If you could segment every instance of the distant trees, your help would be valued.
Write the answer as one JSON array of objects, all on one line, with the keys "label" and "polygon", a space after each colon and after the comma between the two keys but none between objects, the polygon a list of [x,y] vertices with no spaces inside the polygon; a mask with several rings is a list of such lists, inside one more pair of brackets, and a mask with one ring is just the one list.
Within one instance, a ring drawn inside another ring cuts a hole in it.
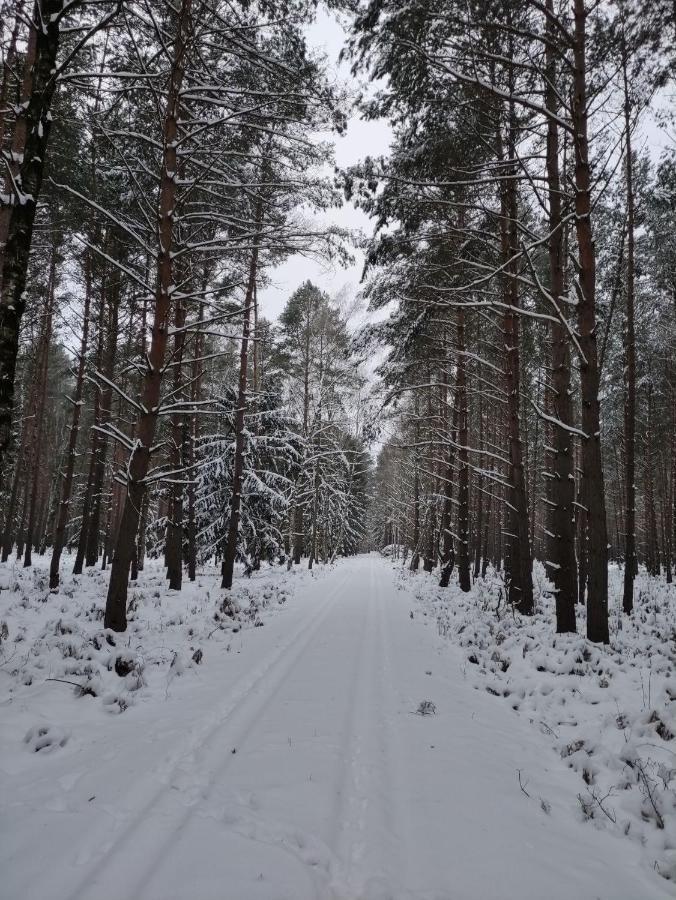
[{"label": "distant trees", "polygon": [[[670,369],[665,355],[641,390],[636,360],[653,358],[647,331],[640,339],[634,324],[642,302],[639,284],[648,280],[662,314],[673,316],[667,294],[637,257],[637,209],[649,183],[638,186],[632,136],[641,106],[629,84],[640,78],[644,105],[665,76],[664,34],[654,29],[665,18],[627,1],[612,15],[604,4],[586,5],[583,0],[513,3],[508,0],[479,0],[473,3],[369,3],[356,21],[351,44],[353,62],[385,85],[363,108],[367,116],[388,116],[396,133],[392,154],[388,159],[368,159],[345,175],[346,192],[374,216],[379,230],[370,246],[367,292],[373,308],[390,307],[389,318],[371,330],[371,340],[392,347],[381,371],[387,385],[386,402],[398,408],[395,431],[379,464],[392,486],[375,505],[379,542],[389,543],[395,533],[414,559],[427,546],[428,567],[441,563],[441,583],[446,585],[450,558],[457,561],[461,588],[468,590],[467,559],[474,559],[474,578],[490,562],[504,571],[508,598],[522,613],[532,613],[531,553],[545,560],[556,594],[557,631],[575,631],[575,601],[587,603],[587,633],[590,640],[608,642],[608,554],[625,559],[625,612],[631,609],[635,545],[640,558],[656,571],[657,520],[650,436],[645,445],[644,529],[633,513],[639,490],[634,479],[635,425],[644,414],[654,430],[654,372]],[[624,211],[608,217],[610,197],[621,188]],[[616,384],[626,397],[619,414],[610,399]],[[623,443],[606,447],[604,439],[618,424]],[[673,497],[673,477],[664,475],[661,489]],[[608,512],[613,506],[615,534],[609,539]]]}]

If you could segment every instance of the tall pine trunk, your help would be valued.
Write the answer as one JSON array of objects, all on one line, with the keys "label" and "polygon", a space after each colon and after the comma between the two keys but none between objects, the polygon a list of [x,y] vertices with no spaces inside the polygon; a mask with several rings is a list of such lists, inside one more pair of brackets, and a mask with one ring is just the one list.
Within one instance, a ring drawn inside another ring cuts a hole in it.
[{"label": "tall pine trunk", "polygon": [[469,429],[465,346],[465,311],[460,305],[457,315],[457,365],[456,386],[458,413],[458,456],[459,464],[458,487],[458,551],[457,558],[459,585],[463,592],[469,592],[471,588],[470,566],[469,529],[469,453],[468,449]]},{"label": "tall pine trunk", "polygon": [[163,154],[159,196],[159,245],[157,255],[157,285],[150,347],[142,382],[141,401],[143,412],[139,415],[135,446],[129,459],[127,491],[113,558],[104,619],[105,626],[119,632],[127,629],[127,599],[129,572],[136,541],[140,514],[146,491],[145,479],[150,465],[150,453],[156,430],[160,392],[170,324],[174,273],[172,250],[174,238],[178,128],[177,117],[185,64],[186,46],[192,30],[191,13],[192,0],[182,0],[179,10],[163,128]]},{"label": "tall pine trunk", "polygon": [[56,85],[55,73],[60,33],[60,15],[63,5],[62,0],[38,0],[34,7],[35,23],[31,18],[21,102],[18,106],[12,148],[16,147],[21,162],[12,177],[13,185],[6,191],[13,199],[3,212],[7,219],[2,225],[3,239],[0,274],[0,478],[5,454],[11,440],[15,377],[20,327],[26,301],[25,288],[37,206],[41,189],[51,126],[50,108]]},{"label": "tall pine trunk", "polygon": [[509,476],[510,486],[507,519],[507,548],[506,567],[508,578],[508,599],[521,613],[529,615],[533,613],[532,561],[530,545],[528,505],[521,436],[520,407],[520,324],[518,310],[520,302],[518,283],[518,205],[515,158],[516,152],[516,128],[514,106],[510,103],[507,148],[507,177],[501,192],[501,241],[506,273],[504,291],[507,308],[503,320],[505,348],[505,389],[507,396],[507,423],[509,450]]},{"label": "tall pine trunk", "polygon": [[74,396],[72,400],[73,408],[67,448],[66,465],[63,475],[61,495],[54,532],[52,555],[50,565],[50,589],[56,589],[59,585],[59,568],[61,555],[65,541],[65,535],[68,522],[79,431],[84,388],[84,380],[88,343],[91,294],[91,253],[87,250],[85,258],[85,292],[83,314],[83,322]]},{"label": "tall pine trunk", "polygon": [[[551,325],[551,380],[552,388],[550,406],[557,421],[552,427],[550,502],[548,506],[548,562],[549,574],[555,589],[556,627],[557,633],[576,632],[575,604],[577,596],[574,508],[575,494],[573,433],[570,429],[573,421],[573,411],[570,392],[570,357],[569,336],[563,323],[558,322]],[[558,102],[555,87],[557,73],[553,24],[547,28],[545,102],[550,115],[548,121],[546,162],[549,206],[549,237],[548,248],[551,297],[559,310],[563,310],[564,282],[564,243],[559,155],[559,130],[555,118],[558,114]],[[547,0],[547,11],[553,16],[553,0]]]},{"label": "tall pine trunk", "polygon": [[38,387],[36,399],[33,457],[32,462],[30,495],[25,543],[24,567],[31,567],[33,543],[38,517],[38,495],[42,471],[41,460],[43,449],[43,433],[48,379],[49,356],[52,334],[53,313],[56,283],[56,246],[52,246],[48,283],[47,307],[45,313],[45,320],[40,344],[38,370]]},{"label": "tall pine trunk", "polygon": [[586,53],[587,46],[586,27],[587,13],[584,0],[573,0],[574,19],[572,124],[575,159],[575,221],[578,249],[578,299],[577,312],[579,339],[582,355],[580,359],[580,374],[582,410],[581,419],[585,436],[582,440],[583,521],[587,558],[587,637],[592,641],[609,643],[608,611],[608,561],[604,479],[601,448],[600,403],[599,396],[600,386],[597,347],[596,293],[596,261],[591,219],[591,178],[589,158]]},{"label": "tall pine trunk", "polygon": [[256,277],[257,273],[259,236],[262,211],[262,204],[259,200],[256,216],[256,233],[251,254],[243,315],[243,326],[240,350],[240,365],[237,404],[235,412],[235,451],[228,531],[225,542],[222,566],[222,587],[229,590],[232,586],[233,575],[238,543],[244,466],[245,434],[245,417],[247,405],[248,355]]},{"label": "tall pine trunk", "polygon": [[635,318],[634,312],[635,298],[635,208],[633,182],[633,167],[631,133],[631,103],[629,93],[627,47],[622,34],[622,62],[624,97],[625,154],[625,173],[627,224],[626,308],[623,334],[625,359],[624,364],[625,385],[624,406],[624,430],[625,534],[624,549],[623,610],[629,615],[633,608],[634,577],[636,572],[635,521],[636,491],[635,486],[635,441],[636,385]]}]

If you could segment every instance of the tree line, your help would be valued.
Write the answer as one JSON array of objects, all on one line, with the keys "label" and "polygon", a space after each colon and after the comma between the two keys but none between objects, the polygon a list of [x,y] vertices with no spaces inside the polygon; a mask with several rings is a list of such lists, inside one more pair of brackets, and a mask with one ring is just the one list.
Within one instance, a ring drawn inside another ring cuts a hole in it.
[{"label": "tree line", "polygon": [[[457,563],[459,586],[466,592],[491,563],[503,575],[508,601],[524,615],[534,613],[533,558],[543,560],[556,598],[556,631],[576,631],[576,604],[586,603],[587,636],[594,641],[609,641],[608,565],[611,560],[624,565],[623,612],[632,613],[637,566],[672,581],[676,540],[676,160],[669,106],[674,74],[676,21],[671,5],[625,0],[589,3],[584,0],[485,0],[399,3],[373,0],[357,16],[348,49],[356,72],[366,72],[380,88],[361,102],[365,116],[389,118],[395,135],[389,158],[368,159],[345,174],[345,189],[376,221],[376,234],[368,249],[366,292],[373,308],[388,313],[364,335],[364,342],[387,348],[382,366],[384,423],[371,518],[372,540],[407,550],[412,568],[440,566],[442,587]],[[662,109],[671,147],[656,161],[645,146],[643,125]]]},{"label": "tree line", "polygon": [[338,190],[326,173],[333,157],[329,135],[345,129],[346,100],[304,38],[316,5],[299,0],[235,4],[213,0],[78,2],[4,0],[1,19],[0,142],[4,166],[0,226],[0,475],[2,559],[14,552],[29,567],[34,552],[51,553],[50,588],[57,592],[65,564],[79,575],[87,565],[110,569],[104,625],[119,631],[126,629],[127,591],[149,554],[162,556],[173,590],[205,560],[219,560],[223,587],[230,588],[236,561],[252,572],[265,560],[313,563],[356,550],[363,538],[369,458],[364,448],[365,398],[344,310],[309,281],[290,296],[278,326],[260,316],[258,295],[276,264],[297,253],[331,260],[346,256],[344,234],[316,225],[310,213],[336,203]]},{"label": "tree line", "polygon": [[[557,631],[575,631],[577,605],[585,602],[588,638],[609,640],[608,563],[624,565],[623,612],[632,612],[637,565],[672,580],[676,539],[676,228],[676,156],[668,148],[658,160],[646,147],[645,129],[660,113],[673,146],[670,107],[676,49],[674,5],[662,0],[440,0],[332,2],[326,6],[352,15],[345,55],[371,86],[359,103],[363,117],[388,120],[394,136],[390,153],[331,177],[331,136],[344,132],[350,103],[305,38],[317,4],[302,1],[140,0],[2,0],[0,138],[4,170],[0,209],[0,476],[2,556],[51,552],[50,587],[58,591],[65,549],[73,550],[73,571],[98,564],[110,569],[105,625],[124,631],[128,587],[149,554],[162,554],[172,589],[204,559],[219,560],[223,587],[230,588],[237,560],[252,571],[265,559],[313,562],[369,546],[400,545],[447,585],[455,568],[463,591],[491,564],[503,574],[507,598],[525,615],[534,613],[533,559],[544,560],[555,593]],[[354,341],[340,305],[309,282],[292,294],[277,325],[259,315],[259,295],[277,264],[298,254],[341,261],[348,257],[345,233],[317,225],[312,213],[339,203],[342,194],[368,212],[376,227],[367,249],[364,294],[378,317]],[[375,408],[359,369],[359,358],[382,353]],[[370,487],[368,445],[375,437],[383,444]]]}]

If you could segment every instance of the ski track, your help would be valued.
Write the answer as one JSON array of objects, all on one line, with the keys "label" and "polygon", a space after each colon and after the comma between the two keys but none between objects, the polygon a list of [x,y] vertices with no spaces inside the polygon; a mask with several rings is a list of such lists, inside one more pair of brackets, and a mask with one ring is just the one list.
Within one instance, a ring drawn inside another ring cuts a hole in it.
[{"label": "ski track", "polygon": [[[652,873],[641,871],[632,846],[575,819],[574,776],[558,762],[543,737],[490,696],[474,691],[462,679],[463,656],[439,641],[432,623],[412,614],[412,598],[396,584],[390,564],[369,556],[341,562],[301,585],[290,621],[277,617],[274,644],[257,659],[255,640],[248,638],[241,661],[251,660],[214,712],[197,719],[189,736],[180,735],[180,721],[167,738],[177,745],[167,754],[164,733],[149,736],[158,746],[156,767],[136,772],[129,788],[115,801],[100,807],[94,829],[77,833],[77,820],[69,820],[75,839],[71,857],[49,872],[35,873],[24,896],[5,900],[414,900],[560,900],[574,896],[584,900],[654,900],[670,895]],[[535,780],[534,793],[543,786],[555,812],[548,816],[519,792],[515,774],[522,765]],[[439,707],[437,716],[413,715],[422,699],[433,699]],[[606,873],[622,859],[625,868],[606,883]],[[230,663],[215,659],[209,678]],[[569,858],[577,864],[570,882]],[[132,746],[117,751],[133,754]]]},{"label": "ski track", "polygon": [[[161,861],[174,836],[185,824],[192,813],[190,807],[206,794],[216,778],[223,776],[234,759],[231,749],[239,747],[258,716],[273,699],[283,684],[285,675],[300,657],[319,629],[342,585],[340,580],[323,600],[321,606],[301,628],[281,644],[255,672],[243,677],[228,696],[228,701],[217,716],[210,716],[201,729],[188,738],[179,753],[175,753],[154,772],[139,777],[128,794],[138,809],[132,820],[122,815],[117,817],[117,834],[112,840],[104,836],[111,830],[109,821],[103,821],[102,833],[87,836],[86,846],[78,850],[77,865],[86,867],[78,886],[67,888],[68,899],[122,897],[128,900],[138,895],[143,885],[125,884],[125,871],[139,877],[132,861],[135,854]],[[147,833],[148,821],[160,804],[175,806],[172,783],[181,770],[191,770],[212,752],[220,762],[203,781],[198,791],[189,798],[189,806],[167,835]],[[144,831],[143,840],[134,846],[135,839]],[[163,782],[158,788],[152,787],[158,777]],[[49,884],[53,887],[55,873],[50,873]],[[266,685],[275,680],[269,692],[265,692]],[[237,729],[237,715],[243,719],[242,724]],[[156,864],[152,863],[142,868],[154,868]]]}]

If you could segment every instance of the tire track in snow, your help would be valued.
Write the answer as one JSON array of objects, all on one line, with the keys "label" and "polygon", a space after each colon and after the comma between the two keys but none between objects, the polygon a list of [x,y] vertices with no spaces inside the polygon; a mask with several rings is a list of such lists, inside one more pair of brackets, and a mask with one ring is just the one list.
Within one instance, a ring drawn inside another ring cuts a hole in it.
[{"label": "tire track in snow", "polygon": [[[204,788],[208,789],[231,763],[231,749],[241,744],[265,706],[273,700],[288,674],[312,640],[330,611],[343,585],[344,575],[333,588],[328,591],[320,608],[256,668],[254,672],[242,677],[217,715],[209,718],[207,724],[193,733],[183,745],[180,754],[173,755],[171,764],[160,769],[163,785],[149,789],[145,786],[152,780],[151,773],[144,773],[129,793],[143,796],[140,807],[137,803],[133,816],[115,815],[117,834],[110,840],[110,824],[88,835],[87,845],[104,849],[89,854],[79,866],[87,866],[75,886],[65,886],[62,895],[74,900],[90,897],[96,900],[116,896],[129,900],[139,895],[134,866],[131,862],[135,855],[141,854],[141,888],[155,869],[154,859],[157,854],[161,858],[195,810],[181,806],[177,815],[175,793],[170,782],[188,762],[192,768],[196,755],[204,757],[217,748],[220,765],[206,776]],[[162,834],[159,844],[157,831],[144,835],[142,841],[135,841],[143,829],[152,827],[164,803],[168,807],[166,819],[174,824]],[[239,729],[232,729],[233,720],[243,714],[244,720]],[[262,701],[255,702],[247,715],[247,706],[259,694]],[[48,883],[53,891],[56,873],[52,873]]]},{"label": "tire track in snow", "polygon": [[[397,593],[393,592],[394,601],[388,609],[384,591],[375,587],[375,566],[372,570],[373,589],[378,591],[378,602],[380,607],[379,624],[379,635],[382,670],[381,686],[382,690],[382,724],[381,733],[387,748],[387,760],[391,789],[390,794],[392,822],[396,823],[398,840],[396,858],[398,885],[408,885],[410,877],[410,849],[413,845],[410,823],[410,810],[406,809],[403,800],[405,793],[404,789],[410,780],[413,769],[405,764],[402,742],[401,726],[397,727],[397,719],[404,711],[398,708],[396,687],[401,677],[397,675],[392,659],[393,644],[392,629],[392,617],[405,612],[395,608]],[[396,896],[415,898],[407,892]],[[393,580],[388,585],[393,588]]]},{"label": "tire track in snow", "polygon": [[[356,840],[355,836],[363,833],[363,823],[359,814],[359,808],[363,808],[363,799],[359,798],[355,777],[356,769],[361,752],[360,730],[363,731],[363,710],[366,687],[364,683],[368,641],[372,627],[372,602],[369,594],[365,626],[361,628],[358,651],[351,677],[343,729],[342,755],[343,763],[336,789],[335,805],[328,842],[336,857],[341,860],[345,873],[345,877],[349,877]],[[349,884],[338,881],[330,886],[337,897],[342,896],[337,892],[349,889]]]},{"label": "tire track in snow", "polygon": [[340,799],[335,815],[331,845],[346,874],[342,880],[334,878],[331,887],[333,900],[394,900],[405,877],[405,843],[398,832],[405,816],[398,801],[397,772],[393,764],[391,749],[395,740],[391,717],[391,678],[393,673],[387,652],[383,593],[376,581],[375,567],[369,562],[366,623],[362,631],[358,664],[355,668],[354,685],[348,726],[345,730],[346,740]]}]

